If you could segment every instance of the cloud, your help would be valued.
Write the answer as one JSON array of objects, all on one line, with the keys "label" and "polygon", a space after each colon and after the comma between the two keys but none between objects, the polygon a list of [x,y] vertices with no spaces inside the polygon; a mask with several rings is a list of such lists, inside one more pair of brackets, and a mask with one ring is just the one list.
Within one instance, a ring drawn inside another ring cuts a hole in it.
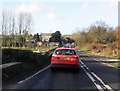
[{"label": "cloud", "polygon": [[[2,4],[0,4],[0,17],[3,17],[2,16],[2,10],[3,12]],[[1,22],[1,18],[0,19]]]},{"label": "cloud", "polygon": [[36,3],[31,3],[29,4],[22,4],[18,6],[17,7],[16,11],[17,13],[21,12],[28,13],[32,13],[39,12],[42,8],[40,4]]},{"label": "cloud", "polygon": [[49,11],[47,14],[47,20],[50,21],[61,20],[65,20],[66,18],[60,15],[54,11]]},{"label": "cloud", "polygon": [[37,12],[41,12],[43,16],[44,15],[47,19],[49,21],[53,21],[63,19],[62,15],[61,17],[58,13],[56,13],[54,8],[52,7],[47,6],[47,4],[45,3],[41,3],[33,2],[35,3],[30,3],[18,5],[16,9],[16,15],[20,13],[20,12],[27,13],[32,13],[30,14],[34,13],[33,14]]},{"label": "cloud", "polygon": [[2,11],[2,5],[0,3],[0,15]]},{"label": "cloud", "polygon": [[112,7],[118,6],[118,3],[120,0],[109,0],[109,5]]},{"label": "cloud", "polygon": [[54,12],[50,12],[47,14],[47,18],[49,21],[53,21],[57,19],[58,17],[58,15]]},{"label": "cloud", "polygon": [[88,4],[87,3],[83,3],[80,8],[82,11],[87,10],[88,6]]}]

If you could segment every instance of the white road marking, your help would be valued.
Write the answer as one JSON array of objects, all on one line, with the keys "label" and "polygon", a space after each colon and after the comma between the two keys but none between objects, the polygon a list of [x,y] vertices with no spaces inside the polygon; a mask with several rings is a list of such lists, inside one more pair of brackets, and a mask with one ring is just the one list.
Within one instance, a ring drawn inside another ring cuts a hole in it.
[{"label": "white road marking", "polygon": [[3,69],[17,64],[20,64],[22,62],[10,62],[12,63],[8,63],[0,65],[0,69]]},{"label": "white road marking", "polygon": [[[113,91],[113,89],[109,86],[104,83],[102,79],[99,77],[94,72],[91,72],[89,73],[86,71],[89,69],[82,61],[80,61],[83,66],[81,66],[88,76],[100,91],[104,91],[103,88],[98,84],[95,83],[95,79],[92,76],[93,75],[105,88],[108,89],[109,91]],[[84,67],[86,67],[84,68]],[[85,69],[85,68],[87,68]],[[90,74],[90,73],[92,73]],[[91,75],[91,74],[93,74]],[[102,90],[101,89],[102,88]],[[87,69],[87,70],[86,70]]]},{"label": "white road marking", "polygon": [[48,65],[48,66],[39,71],[33,75],[23,80],[18,82],[19,83],[21,83],[32,78],[33,77],[38,74],[49,68],[51,65]]},{"label": "white road marking", "polygon": [[90,72],[101,82],[104,86],[104,88],[105,86],[108,90],[113,91],[111,87],[105,84],[102,80],[101,78],[100,80],[100,76],[99,78],[94,72]]},{"label": "white road marking", "polygon": [[[83,66],[81,66],[85,72],[95,85],[99,91],[104,91],[102,87],[98,84],[96,83],[94,78],[89,74]],[[81,61],[81,63],[82,63],[82,62]]]},{"label": "white road marking", "polygon": [[99,61],[98,59],[94,58],[93,57],[94,60]]},{"label": "white road marking", "polygon": [[84,63],[80,61],[82,65]]},{"label": "white road marking", "polygon": [[[107,66],[113,67],[114,68],[118,68],[113,66],[113,65],[107,63],[101,62],[103,64]],[[99,59],[99,60],[95,58],[92,58],[95,60],[100,62],[101,61],[103,60],[101,59]]]},{"label": "white road marking", "polygon": [[104,65],[109,66],[114,68],[118,68],[110,64],[106,63],[101,63]]},{"label": "white road marking", "polygon": [[89,70],[89,68],[85,68],[88,70]]},{"label": "white road marking", "polygon": [[9,77],[7,74],[3,73],[6,77]]}]

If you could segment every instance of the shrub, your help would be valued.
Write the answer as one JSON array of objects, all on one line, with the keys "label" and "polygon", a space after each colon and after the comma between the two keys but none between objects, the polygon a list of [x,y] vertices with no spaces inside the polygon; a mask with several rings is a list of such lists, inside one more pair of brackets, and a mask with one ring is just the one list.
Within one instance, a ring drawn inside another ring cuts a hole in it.
[{"label": "shrub", "polygon": [[49,55],[41,55],[41,53],[33,53],[33,52],[29,50],[25,50],[13,49],[2,49],[2,63],[5,64],[3,63],[16,62],[29,62],[35,64],[41,64],[43,60],[45,63],[44,59],[45,60],[46,58],[47,60]]}]

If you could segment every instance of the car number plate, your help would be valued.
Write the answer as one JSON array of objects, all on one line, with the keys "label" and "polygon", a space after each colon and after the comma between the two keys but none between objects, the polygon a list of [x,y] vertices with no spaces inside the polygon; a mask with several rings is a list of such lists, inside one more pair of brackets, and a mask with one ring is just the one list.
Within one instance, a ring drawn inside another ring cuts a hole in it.
[{"label": "car number plate", "polygon": [[68,58],[64,57],[66,58],[61,58],[61,60],[69,60],[69,58]]}]

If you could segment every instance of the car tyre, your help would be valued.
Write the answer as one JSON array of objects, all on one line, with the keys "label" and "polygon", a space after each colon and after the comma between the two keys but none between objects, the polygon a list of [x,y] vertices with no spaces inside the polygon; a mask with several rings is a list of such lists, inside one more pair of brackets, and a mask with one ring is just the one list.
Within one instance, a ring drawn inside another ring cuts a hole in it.
[{"label": "car tyre", "polygon": [[54,72],[57,70],[53,67],[51,67],[51,71]]}]

